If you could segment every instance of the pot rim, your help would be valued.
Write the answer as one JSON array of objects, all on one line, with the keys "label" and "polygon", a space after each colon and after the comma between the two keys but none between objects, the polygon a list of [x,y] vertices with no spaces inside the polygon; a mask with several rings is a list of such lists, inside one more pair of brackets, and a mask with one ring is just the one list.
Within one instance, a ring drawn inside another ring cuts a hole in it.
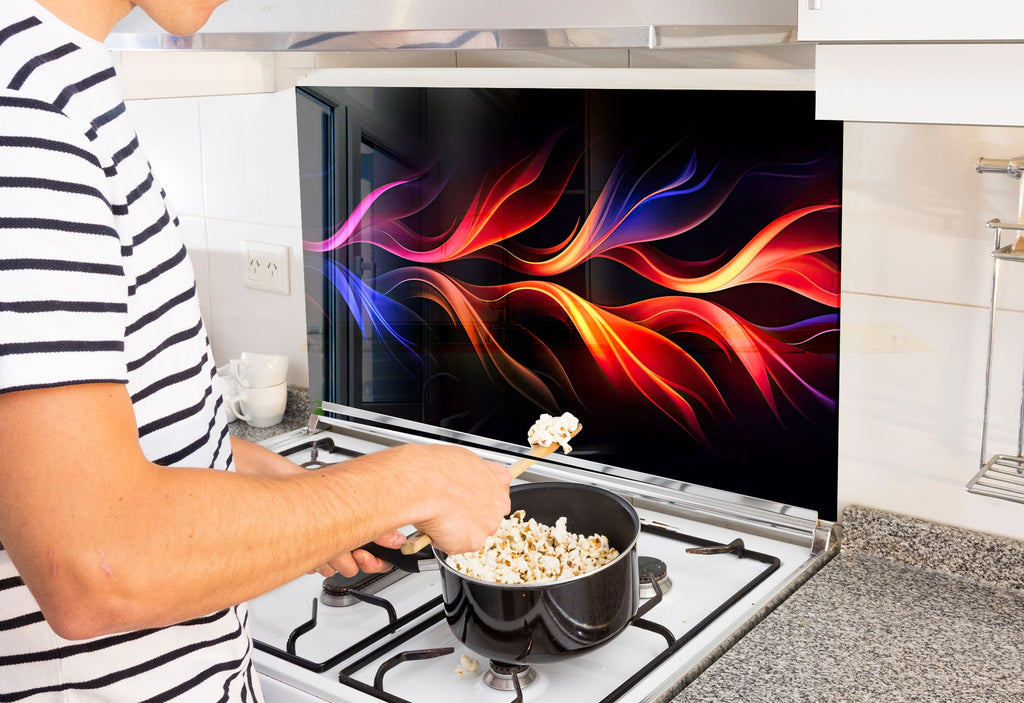
[{"label": "pot rim", "polygon": [[515,484],[512,489],[527,490],[531,487],[565,487],[575,489],[583,489],[606,495],[612,498],[626,510],[627,515],[631,516],[636,527],[630,544],[625,548],[612,560],[590,571],[568,578],[513,584],[508,584],[474,577],[457,570],[446,562],[447,553],[431,545],[432,552],[441,569],[445,570],[457,577],[476,584],[518,590],[529,590],[556,587],[578,581],[599,573],[611,567],[634,552],[641,531],[639,517],[634,507],[620,496],[605,489],[587,484],[576,484],[568,482],[537,482],[539,483]]}]

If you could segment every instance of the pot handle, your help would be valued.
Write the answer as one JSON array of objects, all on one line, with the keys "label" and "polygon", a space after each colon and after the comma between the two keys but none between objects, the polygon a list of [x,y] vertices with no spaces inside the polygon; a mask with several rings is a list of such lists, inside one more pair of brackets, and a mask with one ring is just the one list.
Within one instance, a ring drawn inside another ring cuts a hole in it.
[{"label": "pot handle", "polygon": [[358,548],[364,550],[404,571],[412,573],[419,573],[423,571],[435,571],[440,569],[439,565],[429,544],[418,551],[408,555],[399,549],[391,549],[371,542]]}]

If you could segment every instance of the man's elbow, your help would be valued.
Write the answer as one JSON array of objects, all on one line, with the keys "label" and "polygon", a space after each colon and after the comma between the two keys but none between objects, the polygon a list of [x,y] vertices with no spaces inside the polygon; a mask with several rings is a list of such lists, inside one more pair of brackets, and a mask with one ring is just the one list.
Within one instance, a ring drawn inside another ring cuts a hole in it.
[{"label": "man's elbow", "polygon": [[124,579],[116,579],[108,572],[110,567],[102,563],[97,569],[89,566],[70,569],[64,574],[50,578],[36,598],[45,619],[52,630],[59,636],[68,640],[83,640],[130,630],[140,629],[142,612],[139,589],[131,587]]},{"label": "man's elbow", "polygon": [[43,607],[43,613],[49,627],[60,637],[67,640],[85,640],[95,638],[115,632],[105,618],[98,616],[97,612],[74,607],[62,607]]}]

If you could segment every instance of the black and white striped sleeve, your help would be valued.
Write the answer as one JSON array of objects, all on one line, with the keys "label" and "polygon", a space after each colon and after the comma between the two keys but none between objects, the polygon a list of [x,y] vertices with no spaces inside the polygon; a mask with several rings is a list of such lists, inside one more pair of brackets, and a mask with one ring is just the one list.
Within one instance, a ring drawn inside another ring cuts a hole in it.
[{"label": "black and white striped sleeve", "polygon": [[95,382],[127,382],[124,341],[129,291],[122,260],[122,243],[115,227],[115,217],[107,194],[103,166],[89,147],[89,142],[65,115],[51,105],[0,90],[0,392]]}]

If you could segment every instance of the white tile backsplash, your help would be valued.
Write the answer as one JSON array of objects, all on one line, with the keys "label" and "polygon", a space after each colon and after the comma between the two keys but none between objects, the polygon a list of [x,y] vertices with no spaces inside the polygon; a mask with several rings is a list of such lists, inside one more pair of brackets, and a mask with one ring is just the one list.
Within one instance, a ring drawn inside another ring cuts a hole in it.
[{"label": "white tile backsplash", "polygon": [[547,50],[506,50],[462,51],[458,52],[458,67],[496,68],[503,67],[574,68],[578,67],[599,68],[628,68],[630,64],[630,52],[626,49],[551,49]]},{"label": "white tile backsplash", "polygon": [[[211,343],[218,365],[224,364],[244,351],[271,354],[282,354],[289,357],[289,383],[308,384],[308,363],[306,359],[306,337],[300,229],[208,218],[206,222],[209,246],[210,296],[213,301]],[[242,276],[243,260],[242,240],[279,244],[289,247],[291,294],[287,295],[244,287]]]},{"label": "white tile backsplash", "polygon": [[[966,493],[965,485],[979,468],[988,311],[976,307],[846,293],[842,302],[843,330],[882,327],[886,333],[897,328],[915,339],[917,344],[887,349],[855,344],[860,334],[843,341],[840,374],[840,505],[862,504],[1024,539],[1024,525],[1019,504]],[[991,431],[995,449],[1015,449],[1021,366],[1003,353],[995,366],[996,391],[993,395]],[[1024,346],[1024,314],[1007,312],[998,327],[1003,330],[999,343],[1005,348]]]},{"label": "white tile backsplash", "polygon": [[[839,504],[856,503],[1024,539],[1024,512],[1014,503],[967,493],[965,486],[981,465],[981,437],[992,269],[993,232],[984,226],[992,217],[1015,221],[1020,183],[1006,175],[975,173],[974,163],[979,156],[1005,158],[1024,152],[1024,130],[1019,128],[847,123],[845,132],[844,161],[841,345]],[[1001,265],[990,418],[990,451],[1015,452],[1024,356],[1024,263]]]},{"label": "white tile backsplash", "polygon": [[270,224],[288,227],[301,227],[299,204],[298,163],[294,90],[285,90],[274,93],[200,98],[202,153],[207,216],[219,219]]},{"label": "white tile backsplash", "polygon": [[275,88],[275,65],[274,54],[267,52],[217,51],[122,51],[120,55],[120,73],[125,96],[130,99],[163,98],[177,96],[198,96],[272,92]]},{"label": "white tile backsplash", "polygon": [[166,98],[162,99],[127,101],[127,112],[139,135],[140,143],[152,166],[156,177],[166,191],[178,215],[205,216],[199,105],[197,98]]},{"label": "white tile backsplash", "polygon": [[[842,285],[844,290],[918,299],[987,306],[991,288],[993,232],[984,225],[991,219],[1016,220],[1019,182],[1003,174],[976,174],[973,163],[981,156],[1007,157],[1024,152],[1024,128],[847,123],[844,134],[844,159]],[[1024,311],[1024,278],[1003,296],[1006,304]]]}]

